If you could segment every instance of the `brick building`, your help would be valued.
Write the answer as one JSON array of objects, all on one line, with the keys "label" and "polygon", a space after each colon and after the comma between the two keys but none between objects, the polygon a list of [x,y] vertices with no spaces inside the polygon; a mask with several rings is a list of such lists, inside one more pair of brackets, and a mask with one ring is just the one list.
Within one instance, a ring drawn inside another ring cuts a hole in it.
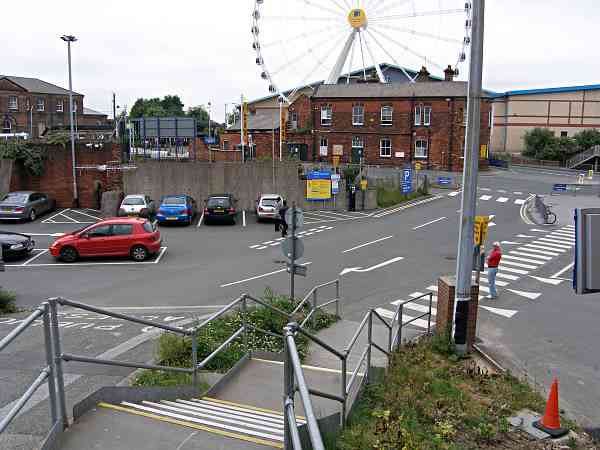
[{"label": "brick building", "polygon": [[[69,91],[60,87],[35,78],[31,78],[0,75],[0,133],[6,134],[17,133],[27,133],[33,138],[41,138],[48,130],[65,129],[69,128]],[[84,94],[74,93],[73,98],[75,113],[75,123],[79,129],[89,131],[97,130],[102,131],[111,130],[112,126],[106,115],[89,109],[84,106]]]},{"label": "brick building", "polygon": [[[424,168],[436,170],[461,171],[463,166],[467,88],[467,82],[452,81],[453,71],[447,71],[445,80],[433,80],[423,68],[415,83],[381,83],[321,84],[308,93],[297,96],[287,110],[285,151],[301,160],[332,162],[333,153],[340,154],[340,163],[359,163],[362,157],[365,164],[399,166],[420,162]],[[256,157],[271,155],[272,149],[272,139],[259,139],[254,136],[273,135],[278,142],[278,122],[274,120],[274,129],[262,130],[253,130],[253,124],[262,121],[273,110],[257,109],[253,112],[251,106],[249,122],[249,131],[256,145]],[[486,94],[481,101],[481,144],[488,146],[490,141],[491,99]],[[222,139],[233,145],[240,144],[239,127],[227,131]]]}]

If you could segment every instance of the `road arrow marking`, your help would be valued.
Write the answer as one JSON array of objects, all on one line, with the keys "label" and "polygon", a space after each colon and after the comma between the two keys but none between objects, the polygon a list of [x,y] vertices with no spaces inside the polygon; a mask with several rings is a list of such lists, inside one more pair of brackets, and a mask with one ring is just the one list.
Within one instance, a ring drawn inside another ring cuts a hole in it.
[{"label": "road arrow marking", "polygon": [[543,283],[550,284],[554,286],[556,286],[563,282],[564,280],[561,279],[536,277],[537,276],[529,276],[532,278]]},{"label": "road arrow marking", "polygon": [[364,269],[361,267],[357,267],[345,268],[340,272],[340,276],[344,275],[351,272],[364,273],[372,271],[386,266],[402,260],[405,258],[403,257],[397,257],[378,264]]},{"label": "road arrow marking", "polygon": [[510,310],[491,307],[487,306],[479,305],[479,307],[490,312],[507,318],[511,318],[519,312],[515,310]]},{"label": "road arrow marking", "polygon": [[497,225],[493,222],[489,222],[488,227],[489,228],[494,227]]},{"label": "road arrow marking", "polygon": [[539,293],[534,293],[516,290],[512,289],[508,289],[508,291],[531,300],[535,300],[541,296],[543,294]]}]

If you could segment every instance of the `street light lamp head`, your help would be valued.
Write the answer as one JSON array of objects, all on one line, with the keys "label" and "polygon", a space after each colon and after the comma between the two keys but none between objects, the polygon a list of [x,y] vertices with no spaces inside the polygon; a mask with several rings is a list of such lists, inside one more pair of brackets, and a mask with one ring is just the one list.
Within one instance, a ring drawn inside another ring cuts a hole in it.
[{"label": "street light lamp head", "polygon": [[71,35],[64,35],[60,37],[62,38],[61,39],[66,42],[73,42],[77,41],[77,38],[75,36]]}]

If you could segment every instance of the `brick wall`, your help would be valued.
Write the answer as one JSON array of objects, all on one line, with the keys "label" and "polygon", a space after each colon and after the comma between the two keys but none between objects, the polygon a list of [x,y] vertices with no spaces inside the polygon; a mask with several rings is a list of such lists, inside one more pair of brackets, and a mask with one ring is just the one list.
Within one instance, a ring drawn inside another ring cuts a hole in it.
[{"label": "brick wall", "polygon": [[[70,148],[63,148],[59,146],[47,146],[48,157],[46,161],[43,176],[31,176],[21,165],[14,165],[11,181],[11,190],[33,190],[43,192],[56,199],[58,207],[73,207],[72,169]],[[77,169],[77,178],[80,206],[87,208],[98,208],[97,195],[98,185],[100,185],[100,192],[122,189],[122,171],[107,171],[103,172],[93,169]],[[92,165],[103,165],[112,161],[120,161],[120,146],[112,143],[99,150],[80,147],[76,149],[76,166]]]},{"label": "brick wall", "polygon": [[[252,141],[256,148],[256,159],[271,159],[274,145],[276,159],[278,159],[279,153],[279,131],[277,128],[273,134],[272,130],[265,131],[261,130],[252,130],[250,134],[252,135]],[[239,161],[241,152],[238,148],[237,152],[235,147],[240,145],[241,139],[239,132],[231,132],[225,131],[221,137],[221,149],[226,146],[229,151],[220,152],[218,153],[232,154],[222,161]],[[287,146],[284,146],[284,159],[287,152]],[[213,152],[215,155],[217,152]]]}]

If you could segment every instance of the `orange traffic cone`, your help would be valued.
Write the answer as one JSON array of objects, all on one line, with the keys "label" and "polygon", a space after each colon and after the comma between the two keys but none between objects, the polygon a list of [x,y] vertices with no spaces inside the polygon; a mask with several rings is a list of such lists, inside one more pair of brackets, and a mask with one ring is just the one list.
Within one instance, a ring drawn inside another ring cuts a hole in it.
[{"label": "orange traffic cone", "polygon": [[567,434],[569,430],[560,427],[560,421],[558,399],[558,380],[555,378],[552,384],[550,394],[548,399],[544,416],[540,420],[533,423],[533,426],[545,432],[554,438],[562,437]]}]

